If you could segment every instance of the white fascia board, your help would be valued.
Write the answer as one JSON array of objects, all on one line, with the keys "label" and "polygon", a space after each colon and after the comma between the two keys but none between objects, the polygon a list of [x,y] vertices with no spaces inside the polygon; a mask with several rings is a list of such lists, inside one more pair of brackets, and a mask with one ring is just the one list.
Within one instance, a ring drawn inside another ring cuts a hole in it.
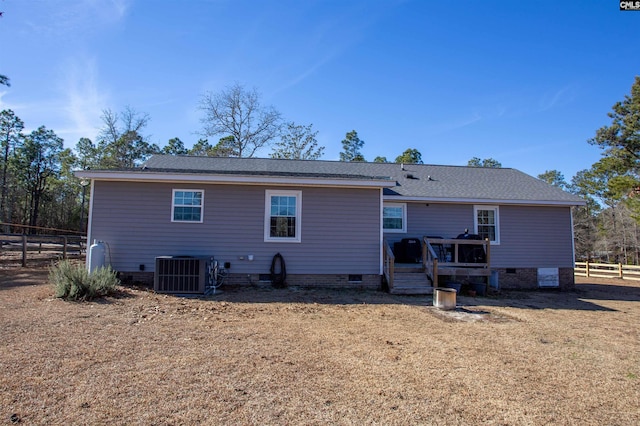
[{"label": "white fascia board", "polygon": [[288,177],[228,175],[176,173],[162,173],[146,172],[142,173],[130,172],[117,172],[84,170],[74,172],[75,177],[103,181],[163,182],[186,183],[194,182],[203,183],[243,184],[264,185],[278,185],[311,186],[366,187],[370,188],[391,187],[395,186],[395,181],[389,181],[370,179],[354,179],[320,178]]},{"label": "white fascia board", "polygon": [[506,205],[537,206],[583,206],[587,203],[583,201],[574,201],[576,202],[564,201],[536,200],[521,200],[487,199],[448,198],[426,197],[385,196],[384,201],[392,201],[437,203],[460,204],[483,204]]}]

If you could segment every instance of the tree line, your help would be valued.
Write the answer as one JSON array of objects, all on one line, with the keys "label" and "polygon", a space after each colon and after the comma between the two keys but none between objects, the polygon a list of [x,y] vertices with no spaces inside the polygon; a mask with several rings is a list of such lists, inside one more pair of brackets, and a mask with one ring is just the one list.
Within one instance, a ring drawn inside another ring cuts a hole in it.
[{"label": "tree line", "polygon": [[582,197],[586,202],[586,206],[576,208],[573,215],[576,253],[577,259],[613,263],[640,264],[640,84],[640,77],[636,76],[629,95],[625,95],[623,100],[615,103],[608,115],[612,122],[596,130],[595,136],[587,141],[591,145],[599,146],[602,150],[602,158],[589,168],[580,170],[568,183],[560,172],[555,170],[549,171],[539,176],[543,180]]},{"label": "tree line", "polygon": [[[202,113],[200,139],[189,148],[176,136],[161,147],[151,141],[145,131],[150,119],[149,115],[128,107],[119,112],[105,109],[101,117],[101,125],[95,142],[82,137],[73,148],[64,148],[62,139],[52,130],[42,126],[28,134],[23,133],[25,123],[11,110],[0,111],[0,145],[2,149],[0,208],[0,217],[5,232],[18,230],[5,224],[15,224],[86,231],[86,213],[89,196],[85,182],[75,178],[72,172],[78,169],[115,169],[135,167],[154,154],[230,157],[253,157],[271,147],[269,158],[315,160],[322,158],[325,147],[319,146],[316,138],[318,133],[311,124],[303,125],[285,120],[273,106],[263,106],[259,92],[237,83],[218,92],[206,92],[200,97],[199,108]],[[577,258],[583,259],[640,264],[640,174],[640,77],[636,77],[629,95],[613,106],[610,125],[600,128],[588,142],[603,149],[602,160],[577,173],[568,183],[560,171],[549,170],[537,177],[586,200],[586,206],[574,208],[574,229]],[[366,161],[362,151],[365,143],[353,129],[346,133],[339,156],[340,161]],[[394,159],[394,163],[423,164],[422,154],[416,148],[408,148]],[[500,162],[492,158],[482,159],[474,156],[467,165],[477,167],[503,167]],[[386,157],[376,156],[372,162],[390,162]],[[2,84],[9,85],[8,79],[3,75]]]},{"label": "tree line", "polygon": [[[149,115],[128,107],[118,113],[108,108],[101,113],[101,125],[95,142],[88,138],[80,138],[73,148],[64,148],[63,141],[54,131],[42,126],[27,134],[23,132],[25,124],[10,108],[0,112],[0,146],[2,150],[1,168],[0,217],[4,232],[33,232],[37,228],[54,228],[82,232],[86,230],[87,208],[89,200],[88,183],[76,178],[72,171],[80,169],[123,169],[135,167],[154,154],[188,155],[226,157],[253,157],[267,147],[271,147],[270,158],[315,160],[321,158],[325,148],[317,145],[317,134],[312,125],[300,125],[290,121],[286,123],[276,108],[262,105],[259,93],[237,83],[216,93],[207,92],[201,97],[199,108],[203,112],[201,138],[188,149],[179,137],[171,138],[163,148],[152,142],[145,131],[150,119]],[[361,151],[364,143],[354,130],[347,133],[342,143],[343,151],[340,155],[341,161],[365,161]],[[396,161],[422,163],[420,153],[414,149],[408,149]],[[0,83],[9,86],[9,80],[5,75]],[[218,137],[218,142],[213,144],[208,141],[213,137]]]}]

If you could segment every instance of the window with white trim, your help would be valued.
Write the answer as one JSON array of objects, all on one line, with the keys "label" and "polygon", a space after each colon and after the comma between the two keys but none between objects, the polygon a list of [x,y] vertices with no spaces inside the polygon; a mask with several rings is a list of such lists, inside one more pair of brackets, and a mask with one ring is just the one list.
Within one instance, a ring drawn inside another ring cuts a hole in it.
[{"label": "window with white trim", "polygon": [[182,189],[173,189],[172,200],[172,222],[203,223],[204,190]]},{"label": "window with white trim", "polygon": [[476,205],[474,208],[474,227],[475,233],[483,239],[487,239],[488,238],[491,243],[496,245],[500,243],[499,220],[499,210],[498,206],[488,206]]},{"label": "window with white trim", "polygon": [[266,190],[265,195],[265,233],[264,237],[265,241],[290,242],[301,242],[301,215],[302,191],[273,190]]},{"label": "window with white trim", "polygon": [[383,215],[382,219],[383,223],[383,231],[390,233],[406,233],[406,203],[384,203],[383,208]]}]

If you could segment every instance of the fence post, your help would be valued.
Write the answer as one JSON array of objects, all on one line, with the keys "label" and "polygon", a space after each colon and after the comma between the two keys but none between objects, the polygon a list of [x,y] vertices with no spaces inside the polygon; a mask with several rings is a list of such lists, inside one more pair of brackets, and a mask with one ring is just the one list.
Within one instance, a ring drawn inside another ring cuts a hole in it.
[{"label": "fence post", "polygon": [[66,260],[67,258],[67,247],[68,241],[67,236],[63,236],[63,259]]},{"label": "fence post", "polygon": [[27,236],[28,235],[24,234],[22,236],[22,267],[26,267],[27,253]]},{"label": "fence post", "polygon": [[589,277],[590,276],[589,265],[589,261],[586,261],[585,264],[586,273],[586,277]]},{"label": "fence post", "polygon": [[619,278],[622,279],[623,279],[623,266],[620,262],[618,265],[619,271]]}]

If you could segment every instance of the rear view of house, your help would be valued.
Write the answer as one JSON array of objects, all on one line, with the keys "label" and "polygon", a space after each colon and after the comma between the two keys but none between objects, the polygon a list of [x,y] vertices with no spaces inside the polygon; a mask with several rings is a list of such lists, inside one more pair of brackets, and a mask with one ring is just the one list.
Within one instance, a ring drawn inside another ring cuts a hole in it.
[{"label": "rear view of house", "polygon": [[418,239],[423,255],[426,237],[453,238],[466,230],[489,240],[492,271],[503,287],[537,287],[541,270],[556,275],[559,287],[573,286],[573,247],[571,207],[583,203],[580,199],[515,170],[440,166],[237,158],[220,158],[156,155],[136,169],[78,171],[76,176],[92,180],[88,239],[103,241],[106,247],[106,261],[125,278],[153,282],[158,258],[176,257],[213,258],[228,270],[228,285],[245,285],[269,280],[273,257],[279,253],[285,265],[288,285],[379,288],[382,283],[386,247],[408,238]]}]

